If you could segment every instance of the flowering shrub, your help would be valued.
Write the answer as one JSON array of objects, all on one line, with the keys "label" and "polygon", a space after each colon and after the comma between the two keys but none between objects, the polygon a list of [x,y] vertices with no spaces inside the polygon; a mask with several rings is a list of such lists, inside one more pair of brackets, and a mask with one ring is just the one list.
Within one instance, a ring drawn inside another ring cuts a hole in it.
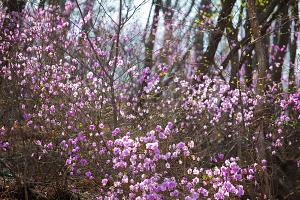
[{"label": "flowering shrub", "polygon": [[[170,145],[166,149],[163,140],[168,140],[172,135],[172,123],[169,123],[163,130],[159,125],[156,129],[149,132],[143,137],[137,137],[132,140],[129,132],[112,140],[104,141],[100,140],[99,145],[84,136],[80,134],[74,139],[68,141],[62,141],[63,149],[71,156],[67,159],[66,164],[69,168],[72,176],[82,176],[86,178],[100,183],[99,190],[102,195],[97,199],[118,198],[125,197],[131,199],[162,199],[165,195],[173,197],[189,199],[196,199],[204,197],[212,197],[215,199],[223,199],[226,197],[235,196],[240,197],[244,195],[244,187],[245,181],[253,181],[256,171],[264,168],[265,161],[260,165],[249,166],[245,168],[241,168],[238,164],[238,158],[232,158],[222,161],[223,155],[219,155],[214,168],[208,169],[200,168],[198,163],[200,158],[193,155],[193,150],[195,146],[194,142],[190,141],[186,143],[182,142]],[[83,156],[85,152],[91,152],[90,155]],[[179,169],[175,173],[172,169]],[[107,134],[101,133],[103,137]],[[89,169],[95,169],[91,172]]]},{"label": "flowering shrub", "polygon": [[[29,160],[32,164],[32,169],[38,169],[49,160],[53,161],[53,176],[59,176],[60,183],[76,191],[91,191],[100,199],[167,199],[171,197],[179,199],[226,199],[241,198],[249,194],[248,189],[262,185],[260,178],[270,167],[265,159],[253,158],[257,149],[255,145],[259,134],[255,132],[258,120],[265,120],[267,150],[276,153],[286,140],[290,143],[289,133],[296,130],[299,124],[300,92],[289,94],[287,98],[280,96],[277,87],[269,88],[264,96],[257,95],[253,88],[244,88],[230,89],[230,85],[218,77],[199,76],[195,74],[188,78],[185,74],[174,74],[172,84],[166,85],[171,68],[163,64],[155,64],[151,67],[138,67],[129,61],[127,52],[113,57],[108,47],[114,44],[115,38],[102,33],[90,38],[85,32],[77,33],[70,31],[70,23],[65,16],[75,8],[74,4],[68,3],[64,12],[58,12],[58,8],[50,6],[44,9],[25,10],[22,14],[14,16],[21,21],[12,31],[4,29],[3,34],[7,41],[0,44],[0,51],[4,55],[0,62],[7,64],[1,68],[0,74],[8,91],[4,106],[11,106],[18,111],[12,123],[1,124],[0,137],[1,155],[10,158],[22,153],[26,156],[22,178],[37,182],[38,178],[27,169]],[[255,109],[262,99],[271,106],[266,108],[262,118],[255,113]],[[4,22],[9,17],[1,8],[0,15],[0,23],[3,30]],[[120,37],[121,41],[127,42],[127,37]],[[84,25],[86,19],[78,23]],[[107,31],[99,28],[99,33]],[[281,113],[275,117],[272,113]],[[258,198],[264,194],[258,193]],[[10,170],[16,170],[13,166]]]}]

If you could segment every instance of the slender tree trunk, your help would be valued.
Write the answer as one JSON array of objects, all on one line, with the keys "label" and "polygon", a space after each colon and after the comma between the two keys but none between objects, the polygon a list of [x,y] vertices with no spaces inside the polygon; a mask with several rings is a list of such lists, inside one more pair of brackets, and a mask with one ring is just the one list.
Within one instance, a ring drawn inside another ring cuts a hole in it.
[{"label": "slender tree trunk", "polygon": [[172,65],[172,63],[169,63],[169,61],[168,56],[172,54],[172,48],[174,41],[171,41],[173,32],[173,24],[174,8],[173,8],[170,0],[167,0],[165,4],[162,9],[163,13],[164,21],[164,33],[163,46],[163,50],[161,54],[161,60],[162,62],[167,64],[168,65]]},{"label": "slender tree trunk", "polygon": [[119,0],[119,11],[118,24],[116,36],[115,55],[114,61],[114,65],[113,72],[110,78],[111,96],[111,100],[113,111],[113,128],[116,128],[118,123],[118,111],[117,104],[114,87],[114,77],[117,66],[118,59],[120,50],[120,38],[122,23],[122,0]]},{"label": "slender tree trunk", "polygon": [[[230,63],[231,61],[230,79],[229,83],[231,88],[232,89],[233,89],[237,88],[238,84],[238,80],[239,60],[239,54],[237,53],[231,57]],[[238,29],[235,29],[232,24],[230,22],[226,30],[227,32],[228,38],[227,38],[229,45],[230,43],[231,48],[234,48],[235,45],[237,45],[238,37]]]},{"label": "slender tree trunk", "polygon": [[[255,44],[255,50],[258,63],[257,62],[258,68],[258,75],[257,79],[256,92],[259,97],[258,103],[256,108],[256,112],[257,116],[263,116],[264,108],[264,99],[265,85],[266,73],[267,61],[263,42],[263,38],[261,32],[261,27],[258,21],[257,16],[256,10],[255,0],[248,0],[248,8],[250,20],[252,36],[253,40]],[[258,161],[260,161],[267,158],[266,157],[265,139],[264,132],[264,118],[259,121],[258,127],[256,132],[257,134],[257,157]],[[271,190],[269,181],[267,173],[264,173],[263,176],[264,183],[263,190],[266,195],[271,199]]]},{"label": "slender tree trunk", "polygon": [[144,63],[145,67],[147,67],[151,68],[153,64],[153,56],[154,44],[158,27],[159,13],[161,9],[162,0],[156,0],[155,3],[154,13],[152,21],[152,23],[148,39],[146,40],[145,49],[145,59]]},{"label": "slender tree trunk", "polygon": [[257,89],[256,87],[257,94],[262,95],[264,94],[265,80],[266,76],[266,72],[267,62],[265,53],[264,48],[264,46],[261,33],[261,27],[256,17],[255,6],[255,1],[253,0],[248,0],[249,17],[250,17],[252,35],[254,43],[255,43],[255,49],[257,57],[258,65],[258,80]]},{"label": "slender tree trunk", "polygon": [[280,14],[279,25],[278,38],[278,42],[277,44],[281,49],[276,52],[275,59],[273,63],[272,80],[277,83],[280,83],[281,81],[282,71],[284,59],[286,53],[288,48],[287,47],[289,41],[290,35],[290,20],[288,14],[288,5],[284,5],[282,10]]},{"label": "slender tree trunk", "polygon": [[[147,67],[151,69],[153,66],[153,57],[154,45],[158,28],[159,15],[162,5],[162,1],[160,0],[153,0],[153,4],[155,4],[154,10],[154,14],[152,20],[152,22],[149,35],[145,43],[145,54],[144,65],[145,69]],[[146,82],[149,76],[149,74],[146,74],[146,76],[140,85],[138,93],[138,98],[137,107],[141,107],[143,105],[143,101],[142,97],[145,92],[144,89],[145,85],[146,87]]]},{"label": "slender tree trunk", "polygon": [[209,40],[209,43],[206,51],[205,52],[201,61],[201,64],[198,72],[206,74],[210,72],[211,71],[210,66],[211,68],[214,63],[214,58],[220,41],[221,41],[223,34],[224,31],[230,21],[230,15],[233,7],[236,1],[237,0],[223,0],[222,3],[222,9],[218,18],[218,21],[214,29],[216,30],[211,33]]},{"label": "slender tree trunk", "polygon": [[298,1],[294,0],[292,2],[292,7],[291,5],[292,10],[291,10],[294,23],[294,28],[293,41],[290,40],[289,46],[290,50],[290,64],[289,79],[292,83],[292,87],[289,89],[295,89],[294,87],[296,86],[295,81],[295,71],[296,65],[295,67],[296,61],[296,54],[297,48],[298,34],[300,30],[299,29],[299,14]]},{"label": "slender tree trunk", "polygon": [[[205,31],[201,25],[197,25],[199,26],[196,30],[194,45],[195,49],[195,54],[196,64],[197,62],[199,66],[200,65],[202,64],[198,62],[200,62],[203,55],[204,49],[204,33]],[[198,16],[197,17],[200,23],[205,23],[204,20],[205,20],[204,16],[207,16],[212,14],[212,11],[210,5],[211,2],[208,0],[202,0],[199,6],[198,12]],[[201,14],[200,11],[203,11]]]}]

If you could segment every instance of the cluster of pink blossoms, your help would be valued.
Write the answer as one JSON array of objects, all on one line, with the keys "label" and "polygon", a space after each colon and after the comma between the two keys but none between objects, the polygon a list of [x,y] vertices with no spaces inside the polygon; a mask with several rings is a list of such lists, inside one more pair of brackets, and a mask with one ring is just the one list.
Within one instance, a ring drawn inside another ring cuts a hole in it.
[{"label": "cluster of pink blossoms", "polygon": [[[41,139],[34,138],[33,144],[37,147],[38,160],[47,156],[49,152],[59,152],[66,171],[71,178],[91,181],[97,189],[99,199],[163,199],[170,197],[189,200],[202,199],[219,199],[240,198],[247,193],[247,186],[254,183],[257,172],[266,169],[266,160],[258,164],[247,163],[244,167],[239,164],[239,159],[221,155],[213,159],[213,164],[204,161],[199,143],[213,132],[224,131],[225,138],[234,138],[242,127],[246,129],[251,127],[254,116],[254,109],[259,99],[251,90],[230,90],[230,86],[217,77],[211,78],[204,76],[202,81],[196,84],[189,80],[175,76],[172,86],[162,89],[164,80],[169,68],[161,65],[154,67],[157,71],[146,68],[141,71],[126,69],[121,56],[117,58],[117,69],[112,69],[115,58],[110,58],[107,46],[113,43],[113,39],[94,37],[88,40],[82,32],[79,37],[74,33],[65,34],[70,27],[69,22],[55,12],[54,8],[50,7],[44,10],[35,10],[30,13],[24,13],[23,27],[16,27],[15,31],[6,34],[12,44],[18,43],[18,48],[9,64],[0,71],[2,77],[9,82],[16,81],[20,90],[19,105],[23,119],[15,124],[30,133],[37,133]],[[281,101],[281,108],[284,112],[290,105],[294,111],[299,111],[299,93],[289,95],[288,100]],[[121,71],[120,75],[125,74],[134,79],[131,84],[125,81],[115,81],[112,85],[109,75],[113,71]],[[143,108],[138,107],[140,97],[134,93],[143,80],[147,84],[142,90],[146,104]],[[112,94],[114,94],[118,113],[117,120],[121,125],[117,128],[112,123]],[[0,132],[0,149],[9,150],[6,129],[2,128]],[[280,116],[276,128],[281,126],[284,121],[288,121],[289,117],[285,114]],[[1,52],[7,50],[10,43],[2,43],[0,47]],[[141,116],[150,116],[148,122],[138,122]],[[165,90],[155,104],[156,95]],[[5,16],[1,10],[0,24]],[[69,11],[75,8],[67,4]],[[73,181],[72,186],[76,188],[77,182]],[[163,109],[168,110],[167,114],[162,113]],[[165,128],[156,124],[166,124]],[[255,136],[248,136],[255,141]],[[7,130],[15,131],[13,127]],[[269,101],[270,105],[276,101]]]},{"label": "cluster of pink blossoms", "polygon": [[[215,161],[215,167],[211,168],[200,168],[193,152],[195,145],[193,141],[182,142],[170,144],[166,147],[166,143],[175,134],[172,123],[170,121],[165,128],[159,126],[154,130],[148,132],[145,136],[133,137],[131,133],[124,133],[118,128],[110,134],[106,133],[96,134],[102,128],[91,128],[96,132],[94,135],[99,138],[98,142],[93,142],[80,132],[74,139],[60,142],[63,150],[62,154],[68,153],[69,157],[66,161],[66,165],[69,167],[71,176],[82,176],[87,179],[91,179],[101,183],[99,187],[99,192],[104,195],[98,197],[98,199],[117,199],[124,197],[131,199],[162,199],[166,196],[188,199],[210,198],[215,199],[222,199],[233,196],[240,197],[244,195],[244,183],[253,181],[257,170],[263,170],[264,163],[243,168],[238,165],[238,158],[231,158],[224,161],[223,156],[219,156]],[[84,157],[86,151],[91,152]],[[102,140],[110,137],[115,137],[111,139]],[[97,166],[93,166],[95,162]]]}]

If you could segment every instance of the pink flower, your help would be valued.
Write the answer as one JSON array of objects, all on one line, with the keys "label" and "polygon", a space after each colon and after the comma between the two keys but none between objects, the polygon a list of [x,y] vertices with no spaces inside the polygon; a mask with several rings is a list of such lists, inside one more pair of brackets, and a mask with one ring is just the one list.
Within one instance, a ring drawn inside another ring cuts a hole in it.
[{"label": "pink flower", "polygon": [[106,186],[108,182],[108,179],[102,179],[101,183],[102,183],[103,186]]},{"label": "pink flower", "polygon": [[95,128],[95,124],[94,126],[93,124],[89,126],[90,131],[91,130],[95,130],[96,126]]},{"label": "pink flower", "polygon": [[101,129],[105,128],[104,127],[104,124],[102,123],[100,123],[98,127]]},{"label": "pink flower", "polygon": [[93,75],[94,77],[93,72],[88,72],[87,77],[89,80],[93,79]]},{"label": "pink flower", "polygon": [[112,133],[113,136],[117,136],[121,131],[120,128],[116,128]]},{"label": "pink flower", "polygon": [[87,160],[85,159],[81,159],[81,161],[80,162],[82,166],[88,165],[87,164]]},{"label": "pink flower", "polygon": [[91,172],[89,171],[88,170],[85,174],[87,178],[88,177],[90,179],[94,178],[93,177]]}]

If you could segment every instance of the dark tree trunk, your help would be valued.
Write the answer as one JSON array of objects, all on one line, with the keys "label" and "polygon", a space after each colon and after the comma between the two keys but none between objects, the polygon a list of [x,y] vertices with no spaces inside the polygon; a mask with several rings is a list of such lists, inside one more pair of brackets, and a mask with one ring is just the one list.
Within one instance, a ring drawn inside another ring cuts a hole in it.
[{"label": "dark tree trunk", "polygon": [[[251,27],[252,37],[254,41],[257,61],[258,71],[256,90],[257,95],[264,97],[265,88],[266,71],[267,63],[267,59],[265,53],[261,29],[257,16],[255,0],[248,0],[248,8]],[[257,157],[258,161],[260,161],[267,158],[266,157],[265,139],[264,132],[264,122],[263,117],[258,124],[257,131],[256,129],[257,137]],[[263,176],[264,182],[263,192],[271,199],[271,191],[270,187],[269,178],[265,172]],[[263,98],[258,101],[256,108],[256,115],[261,116],[264,111],[264,98]]]},{"label": "dark tree trunk", "polygon": [[280,14],[280,17],[278,25],[279,25],[278,35],[277,37],[278,42],[279,43],[275,44],[279,46],[279,48],[283,48],[283,50],[279,50],[276,52],[275,59],[273,63],[272,80],[277,83],[280,83],[281,81],[282,69],[285,55],[287,51],[287,47],[291,33],[290,30],[290,20],[288,14],[288,6],[289,5],[285,4]]},{"label": "dark tree trunk", "polygon": [[206,74],[210,72],[211,71],[210,66],[211,68],[214,63],[214,59],[219,43],[221,40],[224,31],[230,21],[230,16],[231,12],[236,0],[224,0],[222,6],[223,4],[222,9],[218,18],[218,21],[214,29],[211,34],[209,39],[209,43],[207,48],[200,63],[199,72],[202,73]]}]

